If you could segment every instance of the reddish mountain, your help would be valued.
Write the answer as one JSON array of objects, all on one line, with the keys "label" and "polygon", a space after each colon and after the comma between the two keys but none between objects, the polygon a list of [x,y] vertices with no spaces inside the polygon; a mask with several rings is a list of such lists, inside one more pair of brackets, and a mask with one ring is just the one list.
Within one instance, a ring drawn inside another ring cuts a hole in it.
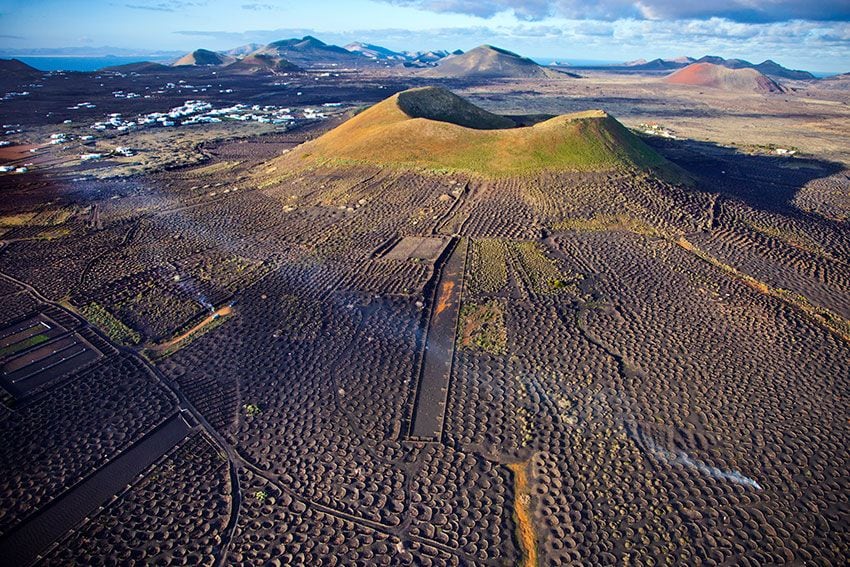
[{"label": "reddish mountain", "polygon": [[694,63],[667,76],[664,81],[671,84],[687,85],[692,86],[714,88],[739,92],[754,92],[761,93],[784,92],[783,88],[773,80],[756,70],[751,68],[730,69],[724,66],[708,63]]}]

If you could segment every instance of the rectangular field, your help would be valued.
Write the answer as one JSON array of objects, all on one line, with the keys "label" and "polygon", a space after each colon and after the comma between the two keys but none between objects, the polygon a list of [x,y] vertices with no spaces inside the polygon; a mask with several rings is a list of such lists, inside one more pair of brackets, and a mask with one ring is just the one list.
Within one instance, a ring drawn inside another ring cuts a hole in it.
[{"label": "rectangular field", "polygon": [[3,364],[0,379],[4,388],[16,397],[20,397],[35,389],[76,371],[102,357],[102,353],[77,333],[73,333],[41,345],[9,359]]},{"label": "rectangular field", "polygon": [[427,335],[426,347],[422,369],[417,390],[409,439],[421,441],[437,441],[441,439],[451,373],[467,248],[467,240],[461,240],[445,264],[436,293]]},{"label": "rectangular field", "polygon": [[434,237],[406,236],[387,253],[385,259],[402,260],[415,259],[424,261],[433,262],[437,259],[449,243],[449,237]]},{"label": "rectangular field", "polygon": [[66,329],[42,313],[35,316],[0,330],[0,360],[10,357],[15,354],[42,343],[67,331]]}]

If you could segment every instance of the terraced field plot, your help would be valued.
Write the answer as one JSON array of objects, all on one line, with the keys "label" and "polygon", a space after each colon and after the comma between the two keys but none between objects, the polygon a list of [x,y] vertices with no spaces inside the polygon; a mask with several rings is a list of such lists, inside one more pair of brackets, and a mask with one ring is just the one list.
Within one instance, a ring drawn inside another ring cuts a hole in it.
[{"label": "terraced field plot", "polygon": [[0,359],[5,359],[19,352],[47,341],[51,338],[63,333],[65,329],[45,316],[39,315],[3,329],[0,334]]},{"label": "terraced field plot", "polygon": [[11,334],[3,339],[10,343],[4,348],[11,356],[4,357],[2,367],[2,382],[4,389],[17,397],[25,395],[29,391],[35,389],[75,372],[99,359],[103,354],[77,333],[63,334],[64,329],[42,315],[10,328]]}]

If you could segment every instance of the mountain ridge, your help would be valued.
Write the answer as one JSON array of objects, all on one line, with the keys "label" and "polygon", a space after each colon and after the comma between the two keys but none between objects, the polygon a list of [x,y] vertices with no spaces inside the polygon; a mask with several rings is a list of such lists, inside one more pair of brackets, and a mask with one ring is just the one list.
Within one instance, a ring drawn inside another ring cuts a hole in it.
[{"label": "mountain ridge", "polygon": [[293,64],[306,69],[331,66],[342,67],[363,67],[374,66],[377,62],[362,54],[349,51],[342,47],[325,43],[313,36],[308,35],[301,38],[294,38],[279,40],[268,44],[253,52],[252,55],[268,55],[283,59]]}]

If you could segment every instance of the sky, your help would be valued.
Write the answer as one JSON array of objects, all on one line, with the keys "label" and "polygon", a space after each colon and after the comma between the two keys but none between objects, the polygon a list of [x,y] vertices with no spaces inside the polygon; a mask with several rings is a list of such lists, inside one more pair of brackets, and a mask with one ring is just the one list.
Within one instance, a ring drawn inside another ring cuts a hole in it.
[{"label": "sky", "polygon": [[786,66],[816,71],[850,72],[850,0],[492,0],[313,0],[309,1],[191,0],[0,0],[0,52],[22,54],[34,48],[78,48],[79,52],[104,55],[98,48],[106,46],[143,52],[166,51],[188,51],[201,47],[218,51],[249,43],[262,43],[310,34],[330,43],[368,42],[397,50],[468,49],[487,42],[549,63],[552,59],[621,61],[710,54],[759,61],[770,58]]}]

